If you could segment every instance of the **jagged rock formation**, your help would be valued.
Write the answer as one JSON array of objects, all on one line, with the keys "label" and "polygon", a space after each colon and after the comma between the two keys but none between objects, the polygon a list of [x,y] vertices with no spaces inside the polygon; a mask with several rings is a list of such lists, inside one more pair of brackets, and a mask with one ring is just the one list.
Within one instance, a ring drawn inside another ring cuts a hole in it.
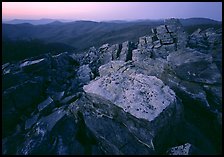
[{"label": "jagged rock formation", "polygon": [[86,52],[79,54],[65,52],[54,56],[48,54],[31,58],[15,63],[7,63],[2,66],[2,84],[3,98],[2,115],[3,121],[2,154],[93,154],[97,155],[104,154],[169,154],[173,155],[184,154],[221,154],[222,102],[222,71],[221,65],[222,35],[222,30],[207,29],[203,31],[199,29],[190,35],[186,33],[177,19],[167,19],[165,24],[153,29],[151,36],[140,37],[138,43],[127,42],[111,45],[106,43],[97,49],[93,46]]}]

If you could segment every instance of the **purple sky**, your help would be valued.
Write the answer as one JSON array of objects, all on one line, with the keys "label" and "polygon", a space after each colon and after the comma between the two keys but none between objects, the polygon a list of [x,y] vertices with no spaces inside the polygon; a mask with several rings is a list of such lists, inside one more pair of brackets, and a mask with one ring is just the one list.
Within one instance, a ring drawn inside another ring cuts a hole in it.
[{"label": "purple sky", "polygon": [[222,2],[2,2],[2,16],[3,20],[22,19],[35,19],[48,18],[59,19],[82,20],[94,20],[98,21],[105,20],[124,20],[147,19],[161,19],[174,17],[177,18],[182,18],[201,17],[208,18],[220,21],[222,20]]}]

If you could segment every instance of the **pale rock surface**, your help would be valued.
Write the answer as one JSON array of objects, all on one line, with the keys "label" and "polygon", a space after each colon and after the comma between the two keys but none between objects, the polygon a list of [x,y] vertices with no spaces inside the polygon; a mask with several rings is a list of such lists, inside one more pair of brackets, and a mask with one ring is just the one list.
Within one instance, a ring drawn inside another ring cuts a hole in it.
[{"label": "pale rock surface", "polygon": [[171,104],[175,103],[176,99],[175,94],[169,87],[164,85],[163,82],[154,76],[148,76],[141,74],[137,74],[133,73],[129,75],[114,72],[109,76],[104,76],[93,81],[92,81],[87,85],[83,87],[84,91],[88,93],[93,93],[101,96],[109,100],[119,106],[123,108],[125,111],[130,113],[138,118],[143,118],[151,121],[155,118],[158,117],[161,112]]},{"label": "pale rock surface", "polygon": [[186,144],[174,147],[171,148],[168,152],[169,155],[190,155],[189,151],[190,153],[191,144],[187,143]]}]

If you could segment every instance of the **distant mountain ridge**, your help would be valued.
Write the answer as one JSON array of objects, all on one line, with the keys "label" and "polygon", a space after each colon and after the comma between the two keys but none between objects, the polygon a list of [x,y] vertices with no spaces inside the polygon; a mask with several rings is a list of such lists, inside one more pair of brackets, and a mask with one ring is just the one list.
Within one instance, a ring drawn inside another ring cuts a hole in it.
[{"label": "distant mountain ridge", "polygon": [[[13,45],[17,45],[16,49],[16,53],[34,54],[39,53],[43,53],[50,50],[52,52],[57,52],[59,48],[67,51],[71,50],[71,49],[77,53],[80,53],[86,51],[91,47],[94,46],[97,48],[102,45],[106,43],[113,44],[120,43],[124,42],[128,40],[134,42],[138,41],[139,37],[152,34],[151,29],[160,25],[164,24],[164,19],[154,20],[147,20],[125,21],[103,21],[99,22],[93,21],[85,21],[81,20],[77,21],[63,22],[59,20],[45,19],[41,19],[46,22],[53,21],[49,23],[40,25],[38,24],[30,24],[30,21],[26,21],[26,23],[14,24],[8,24],[2,23],[2,38],[3,50],[2,54],[9,56],[13,53],[11,48]],[[185,28],[186,32],[190,34],[198,28],[200,28],[203,30],[212,27],[218,29],[222,27],[222,23],[214,20],[201,18],[193,18],[189,19],[179,19]],[[44,49],[37,52],[35,49],[29,49],[37,43],[33,41],[38,41],[38,45],[44,47]],[[23,46],[19,46],[21,42]],[[11,57],[6,57],[10,60]],[[59,44],[62,45],[55,46]]]},{"label": "distant mountain ridge", "polygon": [[[52,23],[56,21],[64,23],[71,22],[85,21],[89,21],[91,20],[69,20],[59,19],[55,19],[41,18],[43,19],[35,20],[17,19],[12,20],[8,21],[4,21],[4,19],[2,23],[9,24],[16,24],[29,23],[33,25],[40,25]],[[221,21],[217,21],[212,19],[206,18],[187,18],[185,19],[179,19],[181,23],[185,26],[195,24],[210,24],[221,23]],[[139,19],[135,20],[113,20],[101,21],[99,22],[114,23],[125,23],[142,22],[148,22],[163,21],[163,19],[151,20],[153,19]],[[96,22],[97,21],[90,21],[92,22]]]},{"label": "distant mountain ridge", "polygon": [[3,21],[3,23],[10,24],[17,24],[28,23],[34,25],[42,25],[51,23],[56,21],[65,22],[70,22],[70,20],[62,20],[64,19],[60,20],[56,19],[52,19],[42,18],[44,19],[34,20],[19,19],[16,19],[8,21]]},{"label": "distant mountain ridge", "polygon": [[195,25],[210,24],[221,24],[222,22],[221,21],[217,21],[212,19],[204,18],[189,18],[187,19],[180,19],[180,23],[181,22],[183,26]]}]

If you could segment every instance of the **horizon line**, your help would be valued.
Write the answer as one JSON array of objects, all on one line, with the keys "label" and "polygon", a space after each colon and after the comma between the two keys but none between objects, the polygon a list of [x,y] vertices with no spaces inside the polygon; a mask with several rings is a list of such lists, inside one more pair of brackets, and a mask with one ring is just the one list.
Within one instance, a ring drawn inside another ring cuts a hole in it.
[{"label": "horizon line", "polygon": [[222,22],[222,18],[221,20],[211,19],[213,18],[201,17],[195,17],[181,18],[171,17],[169,18],[156,18],[158,19],[147,18],[139,19],[141,18],[131,19],[114,19],[108,20],[100,19],[102,20],[90,19],[73,19],[59,18],[61,19],[53,18],[40,18],[36,19],[28,18],[30,19],[21,18],[7,19],[3,19],[2,17],[2,22],[9,22],[15,20],[27,20],[30,21],[28,20],[32,21],[45,20],[54,20],[56,21],[65,20],[70,22],[75,21],[91,21],[95,22],[110,21],[129,21],[144,20],[163,20],[172,18],[179,19],[186,19],[197,18],[208,19],[220,22]]}]

